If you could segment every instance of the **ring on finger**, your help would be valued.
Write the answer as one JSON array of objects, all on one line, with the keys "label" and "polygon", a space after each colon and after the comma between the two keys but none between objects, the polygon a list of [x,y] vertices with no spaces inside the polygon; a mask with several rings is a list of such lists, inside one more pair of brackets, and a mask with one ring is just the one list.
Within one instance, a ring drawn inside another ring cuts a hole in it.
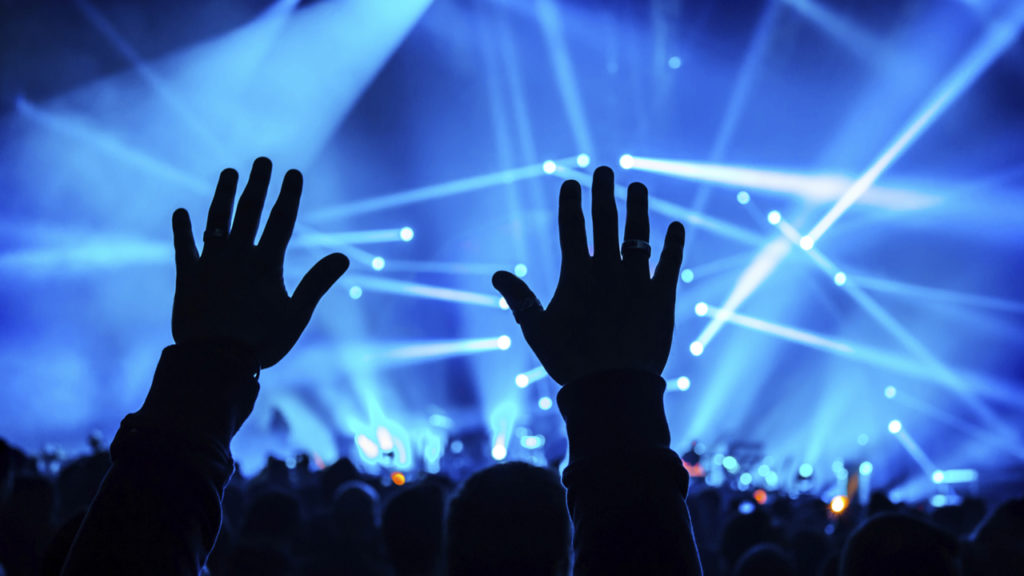
[{"label": "ring on finger", "polygon": [[635,239],[628,239],[623,241],[621,248],[623,255],[628,251],[643,251],[645,258],[650,258],[652,250],[651,249],[651,245],[646,241]]}]

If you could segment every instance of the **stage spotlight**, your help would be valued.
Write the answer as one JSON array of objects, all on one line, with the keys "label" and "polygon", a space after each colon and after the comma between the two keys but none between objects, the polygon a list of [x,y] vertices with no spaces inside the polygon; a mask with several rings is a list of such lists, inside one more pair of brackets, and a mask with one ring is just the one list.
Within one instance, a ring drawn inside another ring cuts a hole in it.
[{"label": "stage spotlight", "polygon": [[405,242],[411,241],[414,237],[414,230],[410,227],[406,226],[401,228],[399,234],[401,240]]},{"label": "stage spotlight", "polygon": [[750,485],[753,480],[753,476],[749,472],[745,472],[740,475],[738,480],[740,487],[744,489]]},{"label": "stage spotlight", "polygon": [[771,471],[771,467],[766,464],[762,464],[758,466],[757,472],[760,477],[766,478]]},{"label": "stage spotlight", "polygon": [[895,419],[890,421],[888,425],[888,429],[891,434],[897,434],[901,432],[902,428],[902,424],[900,420]]},{"label": "stage spotlight", "polygon": [[891,399],[895,397],[897,392],[895,387],[890,385],[884,389],[884,395],[887,399]]},{"label": "stage spotlight", "polygon": [[406,482],[406,478],[404,474],[397,471],[391,473],[390,477],[395,486],[403,486]]},{"label": "stage spotlight", "polygon": [[704,344],[698,341],[695,341],[690,344],[689,348],[690,352],[694,356],[701,356],[704,351]]},{"label": "stage spotlight", "polygon": [[748,500],[744,500],[739,503],[737,510],[741,515],[749,515],[754,511],[756,507],[754,503]]},{"label": "stage spotlight", "polygon": [[935,508],[940,508],[945,507],[948,503],[948,499],[946,495],[942,494],[934,494],[930,499],[930,504]]},{"label": "stage spotlight", "polygon": [[750,201],[751,198],[749,193],[746,191],[740,191],[736,197],[737,202],[741,205],[747,205]]},{"label": "stage spotlight", "polygon": [[841,495],[837,495],[831,500],[830,507],[833,513],[838,514],[836,515],[843,513],[846,509],[848,505],[848,499]]},{"label": "stage spotlight", "polygon": [[846,284],[847,278],[846,273],[839,271],[841,272],[836,272],[833,278],[834,282],[837,286],[842,286]]},{"label": "stage spotlight", "polygon": [[528,270],[526,264],[520,263],[515,265],[513,271],[515,275],[521,278],[526,276]]},{"label": "stage spotlight", "polygon": [[545,443],[545,437],[542,435],[528,435],[522,437],[520,441],[521,446],[529,450],[537,449],[543,447]]},{"label": "stage spotlight", "polygon": [[454,454],[460,454],[464,449],[464,443],[460,440],[453,440],[449,446],[449,450]]},{"label": "stage spotlight", "polygon": [[767,219],[770,224],[774,226],[779,224],[782,220],[781,215],[777,210],[771,210],[767,215]]},{"label": "stage spotlight", "polygon": [[682,376],[676,379],[676,387],[681,391],[685,391],[689,389],[691,384],[690,380],[687,376]]},{"label": "stage spotlight", "polygon": [[509,310],[509,306],[507,302],[503,296],[499,300],[498,305],[499,309],[504,310]]},{"label": "stage spotlight", "polygon": [[557,168],[556,162],[550,160],[546,160],[542,165],[542,170],[547,174],[554,174]]},{"label": "stage spotlight", "polygon": [[511,339],[506,335],[502,335],[498,337],[496,344],[499,350],[508,350],[511,345]]},{"label": "stage spotlight", "polygon": [[491,453],[493,459],[497,461],[503,461],[507,456],[507,449],[502,443],[498,443],[493,446]]},{"label": "stage spotlight", "polygon": [[931,480],[935,484],[942,484],[945,479],[945,476],[942,470],[935,470],[932,474]]},{"label": "stage spotlight", "polygon": [[805,251],[810,251],[814,246],[815,242],[814,238],[805,235],[801,238],[799,242],[799,246]]},{"label": "stage spotlight", "polygon": [[861,476],[867,476],[873,474],[873,464],[869,461],[865,461],[860,464],[859,468],[859,472]]},{"label": "stage spotlight", "polygon": [[681,68],[682,61],[680,57],[677,56],[673,56],[669,58],[667,63],[669,68],[675,70]]},{"label": "stage spotlight", "polygon": [[376,271],[380,271],[384,269],[385,265],[385,258],[377,256],[372,259],[371,263],[371,267]]},{"label": "stage spotlight", "polygon": [[760,505],[764,505],[767,501],[767,492],[763,489],[758,487],[753,493],[753,497],[756,503]]},{"label": "stage spotlight", "polygon": [[538,407],[542,410],[546,411],[551,409],[553,405],[553,400],[547,396],[543,396],[538,401]]},{"label": "stage spotlight", "polygon": [[515,378],[515,383],[517,387],[522,388],[526,388],[530,382],[529,378],[526,374],[520,373]]},{"label": "stage spotlight", "polygon": [[634,157],[629,154],[624,154],[620,156],[619,163],[621,168],[628,170],[634,167],[635,163]]},{"label": "stage spotlight", "polygon": [[866,446],[868,444],[869,440],[869,436],[865,434],[860,434],[857,439],[857,441],[858,445],[862,446]]},{"label": "stage spotlight", "polygon": [[808,479],[812,477],[814,473],[813,466],[809,463],[804,463],[799,466],[798,473],[799,479]]},{"label": "stage spotlight", "polygon": [[726,471],[732,473],[736,472],[739,468],[739,464],[736,458],[730,455],[727,455],[722,460],[722,465]]},{"label": "stage spotlight", "polygon": [[695,314],[700,317],[706,316],[709,310],[707,303],[703,302],[698,302],[694,308]]},{"label": "stage spotlight", "polygon": [[368,436],[361,434],[356,436],[355,440],[361,456],[366,460],[371,461],[375,460],[379,457],[380,453],[378,446]]},{"label": "stage spotlight", "polygon": [[359,286],[352,286],[349,290],[349,295],[353,300],[357,300],[361,298],[363,294],[363,289]]},{"label": "stage spotlight", "polygon": [[577,165],[581,168],[585,168],[589,166],[591,162],[591,159],[589,155],[584,153],[582,153],[577,156],[576,161]]},{"label": "stage spotlight", "polygon": [[686,268],[681,271],[680,276],[681,280],[685,283],[692,283],[695,277],[695,274],[692,269]]}]

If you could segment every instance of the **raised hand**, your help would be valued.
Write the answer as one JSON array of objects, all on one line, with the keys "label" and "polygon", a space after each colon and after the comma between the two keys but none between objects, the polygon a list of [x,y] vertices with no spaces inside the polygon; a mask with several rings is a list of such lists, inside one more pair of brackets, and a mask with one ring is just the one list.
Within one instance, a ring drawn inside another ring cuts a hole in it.
[{"label": "raised hand", "polygon": [[283,258],[295,223],[302,187],[302,174],[294,169],[285,174],[280,194],[271,212],[259,243],[254,245],[271,175],[271,161],[261,157],[254,161],[248,182],[238,203],[233,222],[231,218],[239,173],[231,169],[222,171],[209,211],[202,255],[197,252],[188,211],[176,210],[172,218],[176,259],[177,277],[171,330],[176,343],[200,343],[222,347],[242,360],[255,371],[276,364],[292,348],[307,325],[319,300],[349,266],[349,259],[341,253],[333,253],[320,260],[309,270],[289,298],[283,279]]},{"label": "raised hand", "polygon": [[650,256],[647,190],[642,183],[633,183],[628,187],[625,238],[620,251],[617,212],[614,195],[614,174],[609,167],[600,167],[593,173],[592,206],[594,255],[589,254],[581,202],[581,189],[578,182],[570,179],[562,184],[559,200],[559,228],[562,259],[559,282],[552,300],[545,310],[528,286],[513,274],[503,271],[495,273],[491,281],[512,309],[527,341],[550,376],[559,384],[566,385],[590,374],[618,370],[637,370],[660,375],[666,364],[672,342],[676,284],[682,260],[685,232],[681,223],[673,222],[668,228],[660,259],[652,279],[648,263]]}]

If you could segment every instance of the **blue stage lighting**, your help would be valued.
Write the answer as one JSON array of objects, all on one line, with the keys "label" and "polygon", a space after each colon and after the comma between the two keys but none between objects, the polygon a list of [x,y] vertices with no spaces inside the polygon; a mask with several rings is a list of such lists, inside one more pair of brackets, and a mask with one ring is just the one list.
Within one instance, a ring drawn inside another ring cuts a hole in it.
[{"label": "blue stage lighting", "polygon": [[542,163],[542,169],[545,174],[553,174],[557,171],[557,166],[555,162],[551,160],[548,160]]},{"label": "blue stage lighting", "polygon": [[739,464],[736,458],[730,455],[726,455],[722,460],[722,465],[728,472],[732,473],[736,472],[739,468]]},{"label": "blue stage lighting", "polygon": [[519,373],[515,378],[515,383],[517,387],[522,388],[526,388],[530,383],[529,377],[523,373]]},{"label": "blue stage lighting", "polygon": [[753,476],[748,472],[743,472],[739,477],[738,481],[741,488],[745,488],[751,484],[753,480]]},{"label": "blue stage lighting", "polygon": [[515,275],[521,278],[527,276],[528,269],[526,265],[521,263],[515,265],[513,271]]},{"label": "blue stage lighting", "polygon": [[546,411],[551,409],[553,405],[553,400],[547,396],[542,396],[538,401],[538,407],[542,410]]},{"label": "blue stage lighting", "polygon": [[695,277],[695,274],[693,270],[688,268],[685,268],[681,271],[680,276],[681,280],[685,283],[692,283]]},{"label": "blue stage lighting", "polygon": [[503,461],[507,456],[507,448],[502,444],[498,443],[493,446],[491,453],[493,459],[497,461]]},{"label": "blue stage lighting", "polygon": [[857,439],[857,441],[858,445],[862,446],[866,446],[869,442],[869,436],[866,434],[860,434]]},{"label": "blue stage lighting", "polygon": [[539,435],[531,435],[523,436],[520,441],[521,446],[529,450],[532,450],[540,448],[544,446],[546,442],[545,436],[537,434]]},{"label": "blue stage lighting", "polygon": [[582,153],[577,156],[576,160],[577,166],[581,168],[585,168],[589,166],[591,162],[591,159],[589,155],[584,153]]},{"label": "blue stage lighting", "polygon": [[380,456],[380,451],[376,443],[375,443],[366,435],[361,434],[356,436],[356,443],[360,453],[360,455],[365,460],[374,461]]},{"label": "blue stage lighting", "polygon": [[746,191],[739,191],[736,197],[737,201],[740,205],[747,205],[751,199],[750,194]]},{"label": "blue stage lighting", "polygon": [[932,482],[935,484],[942,484],[945,479],[945,476],[942,470],[935,470],[931,476]]},{"label": "blue stage lighting", "polygon": [[899,434],[902,429],[902,424],[900,420],[894,419],[889,422],[888,427],[888,431],[892,434]]},{"label": "blue stage lighting", "polygon": [[371,267],[376,271],[380,271],[384,269],[385,265],[385,258],[377,256],[372,259],[371,263]]},{"label": "blue stage lighting", "polygon": [[363,294],[363,289],[359,286],[352,286],[349,290],[349,295],[353,300],[357,300],[361,298]]},{"label": "blue stage lighting", "polygon": [[930,497],[930,504],[935,508],[940,508],[945,507],[948,503],[948,497],[944,494],[936,494]]},{"label": "blue stage lighting", "polygon": [[895,398],[897,392],[895,387],[890,385],[885,387],[884,392],[884,396],[889,399]]},{"label": "blue stage lighting", "polygon": [[401,228],[399,233],[401,241],[407,242],[411,241],[414,237],[414,230],[410,227],[406,226],[406,227]]},{"label": "blue stage lighting", "polygon": [[804,235],[799,241],[799,245],[804,251],[808,251],[812,250],[815,244],[815,239],[809,236]]},{"label": "blue stage lighting", "polygon": [[804,463],[799,466],[798,473],[799,477],[803,479],[807,479],[813,476],[814,472],[813,466],[809,463]]},{"label": "blue stage lighting", "polygon": [[684,391],[689,390],[691,383],[689,378],[685,376],[682,376],[676,379],[676,386],[680,391]]},{"label": "blue stage lighting", "polygon": [[698,302],[694,308],[695,314],[700,317],[703,317],[707,315],[709,310],[709,306],[704,302]]},{"label": "blue stage lighting", "polygon": [[757,471],[758,475],[764,478],[767,478],[771,471],[771,467],[766,464],[762,464],[758,466]]},{"label": "blue stage lighting", "polygon": [[737,510],[739,514],[744,515],[748,515],[754,512],[756,505],[752,502],[748,500],[742,500],[738,505]]},{"label": "blue stage lighting", "polygon": [[776,210],[772,210],[767,214],[767,218],[768,222],[772,225],[777,225],[781,222],[782,218],[780,213]]},{"label": "blue stage lighting", "polygon": [[840,286],[844,286],[847,281],[847,277],[845,273],[840,271],[841,272],[836,272],[833,278],[835,285]]},{"label": "blue stage lighting", "polygon": [[859,466],[859,474],[862,476],[867,476],[873,474],[873,464],[869,461],[863,461]]},{"label": "blue stage lighting", "polygon": [[673,56],[669,58],[667,63],[669,68],[674,70],[681,68],[682,61],[680,57],[676,56]]},{"label": "blue stage lighting", "polygon": [[619,163],[621,168],[628,170],[634,167],[635,163],[634,157],[628,154],[624,154],[620,156]]},{"label": "blue stage lighting", "polygon": [[464,449],[464,445],[462,441],[456,439],[451,442],[449,446],[450,452],[454,454],[461,454]]},{"label": "blue stage lighting", "polygon": [[498,305],[499,309],[504,310],[509,310],[509,306],[505,298],[501,297],[499,300]]},{"label": "blue stage lighting", "polygon": [[509,336],[505,335],[502,335],[498,337],[496,344],[499,350],[508,350],[511,345],[511,340]]},{"label": "blue stage lighting", "polygon": [[699,341],[692,341],[689,347],[689,350],[692,355],[696,357],[702,355],[704,351],[704,344]]}]

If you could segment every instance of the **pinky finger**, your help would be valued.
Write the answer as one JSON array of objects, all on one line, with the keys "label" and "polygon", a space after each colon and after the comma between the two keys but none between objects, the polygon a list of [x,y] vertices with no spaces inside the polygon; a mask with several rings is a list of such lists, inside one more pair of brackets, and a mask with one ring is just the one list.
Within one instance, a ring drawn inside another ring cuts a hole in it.
[{"label": "pinky finger", "polygon": [[674,302],[675,297],[677,280],[681,266],[685,241],[685,229],[681,223],[672,221],[666,233],[663,249],[653,277],[653,281],[658,293]]}]

